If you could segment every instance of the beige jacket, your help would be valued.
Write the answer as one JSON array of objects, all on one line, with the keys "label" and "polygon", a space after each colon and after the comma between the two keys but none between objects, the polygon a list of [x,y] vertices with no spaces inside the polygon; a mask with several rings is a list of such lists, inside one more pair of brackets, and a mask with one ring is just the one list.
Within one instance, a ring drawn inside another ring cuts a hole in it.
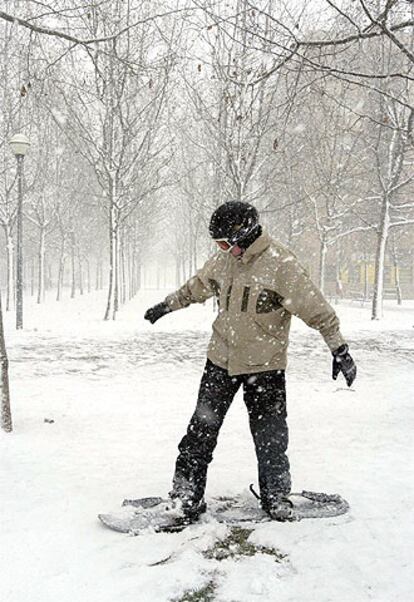
[{"label": "beige jacket", "polygon": [[227,369],[230,375],[252,373],[286,368],[290,324],[292,314],[300,317],[307,325],[318,330],[331,350],[335,350],[345,342],[339,330],[339,320],[334,311],[292,253],[271,238],[264,232],[246,251],[240,260],[230,254],[219,252],[207,261],[203,267],[176,292],[166,297],[165,301],[173,311],[195,303],[201,303],[216,294],[219,307],[218,314],[213,325],[213,332],[206,355],[214,364]]}]

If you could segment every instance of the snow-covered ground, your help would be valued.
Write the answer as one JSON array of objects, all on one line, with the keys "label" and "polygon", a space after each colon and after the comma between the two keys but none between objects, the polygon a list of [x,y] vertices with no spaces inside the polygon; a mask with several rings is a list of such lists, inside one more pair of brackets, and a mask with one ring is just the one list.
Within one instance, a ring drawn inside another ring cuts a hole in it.
[{"label": "snow-covered ground", "polygon": [[[0,435],[0,485],[1,489],[0,564],[1,599],[10,602],[165,602],[180,598],[184,592],[214,580],[217,586],[215,600],[222,602],[366,602],[407,602],[413,598],[414,469],[414,302],[398,307],[388,302],[383,322],[370,322],[368,308],[344,303],[336,306],[360,372],[352,390],[330,379],[331,358],[320,336],[296,320],[293,328],[288,375],[288,403],[290,434],[290,457],[295,488],[339,492],[351,502],[351,513],[335,519],[312,520],[289,524],[259,524],[251,536],[253,542],[273,547],[288,555],[282,564],[265,554],[220,562],[203,557],[201,552],[225,535],[226,527],[211,522],[193,526],[181,533],[127,537],[107,530],[98,523],[96,514],[117,508],[122,498],[168,493],[178,444],[193,410],[213,313],[211,305],[197,306],[167,316],[153,326],[143,321],[143,309],[164,296],[166,291],[145,291],[122,310],[116,323],[103,323],[104,295],[95,293],[76,299],[36,306],[30,298],[26,301],[25,331],[15,332],[11,316],[7,316],[6,330],[10,362],[14,433]],[[239,493],[256,479],[255,457],[242,398],[237,396],[223,427],[208,482],[208,495]]]}]

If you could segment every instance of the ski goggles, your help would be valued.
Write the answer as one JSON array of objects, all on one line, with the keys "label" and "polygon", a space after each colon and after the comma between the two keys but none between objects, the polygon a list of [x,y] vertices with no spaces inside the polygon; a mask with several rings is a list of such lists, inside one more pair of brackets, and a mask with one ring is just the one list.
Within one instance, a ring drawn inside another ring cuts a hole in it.
[{"label": "ski goggles", "polygon": [[218,245],[221,251],[222,250],[224,252],[230,252],[233,246],[226,238],[222,238],[224,239],[214,239],[214,240]]}]

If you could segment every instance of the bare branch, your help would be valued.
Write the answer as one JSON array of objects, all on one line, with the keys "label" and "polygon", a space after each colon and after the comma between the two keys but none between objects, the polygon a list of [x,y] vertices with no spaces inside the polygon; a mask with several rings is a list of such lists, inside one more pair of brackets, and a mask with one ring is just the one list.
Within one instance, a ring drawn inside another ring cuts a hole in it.
[{"label": "bare branch", "polygon": [[153,21],[159,19],[176,14],[189,12],[196,9],[185,8],[168,11],[138,20],[112,35],[103,37],[84,39],[78,38],[62,31],[34,24],[24,19],[9,14],[2,11],[0,11],[0,18],[8,22],[17,24],[34,32],[63,39],[71,42],[77,45],[86,46],[115,40],[130,30],[140,25],[143,25]]}]

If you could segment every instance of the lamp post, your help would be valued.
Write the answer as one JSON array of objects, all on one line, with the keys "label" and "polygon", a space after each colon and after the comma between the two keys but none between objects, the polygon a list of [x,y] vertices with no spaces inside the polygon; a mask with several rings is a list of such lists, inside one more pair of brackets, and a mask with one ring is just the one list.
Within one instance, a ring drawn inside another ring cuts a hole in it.
[{"label": "lamp post", "polygon": [[9,141],[10,147],[16,158],[17,162],[18,194],[17,229],[17,254],[16,277],[16,329],[23,329],[23,169],[24,157],[30,145],[29,139],[23,134],[15,134]]}]

